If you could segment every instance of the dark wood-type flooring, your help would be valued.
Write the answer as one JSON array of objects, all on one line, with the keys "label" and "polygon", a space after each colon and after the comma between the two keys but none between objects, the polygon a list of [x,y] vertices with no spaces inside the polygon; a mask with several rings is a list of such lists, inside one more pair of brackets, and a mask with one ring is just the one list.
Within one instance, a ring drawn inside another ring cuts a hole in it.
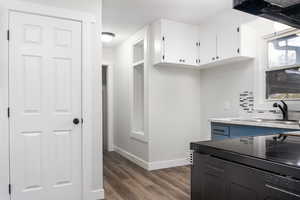
[{"label": "dark wood-type flooring", "polygon": [[114,152],[106,153],[105,151],[104,156],[104,185],[106,200],[190,200],[190,167],[180,167],[149,172],[131,162]]}]

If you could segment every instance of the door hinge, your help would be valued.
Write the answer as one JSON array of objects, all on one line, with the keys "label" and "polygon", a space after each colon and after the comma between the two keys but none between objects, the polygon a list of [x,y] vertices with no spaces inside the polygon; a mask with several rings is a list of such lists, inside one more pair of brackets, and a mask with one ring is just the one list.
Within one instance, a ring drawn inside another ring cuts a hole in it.
[{"label": "door hinge", "polygon": [[8,107],[7,110],[7,115],[9,119],[10,117],[10,107]]},{"label": "door hinge", "polygon": [[10,41],[10,30],[7,30],[7,40]]},{"label": "door hinge", "polygon": [[12,191],[11,183],[10,185],[9,183],[8,188],[9,195],[11,195]]}]

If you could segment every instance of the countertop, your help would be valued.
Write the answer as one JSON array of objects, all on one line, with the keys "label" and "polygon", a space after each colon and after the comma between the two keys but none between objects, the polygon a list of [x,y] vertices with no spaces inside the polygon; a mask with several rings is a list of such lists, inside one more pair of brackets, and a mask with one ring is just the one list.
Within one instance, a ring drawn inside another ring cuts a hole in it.
[{"label": "countertop", "polygon": [[208,120],[211,122],[227,124],[238,125],[256,126],[261,127],[280,128],[285,129],[289,129],[300,130],[300,125],[298,124],[291,124],[275,123],[271,121],[254,121],[257,119],[253,118],[252,119],[240,118],[212,118]]},{"label": "countertop", "polygon": [[[299,134],[299,136],[288,136],[285,140],[279,139],[275,140],[274,138],[279,136],[277,135],[263,136],[249,137],[245,137],[236,139],[228,139],[220,141],[211,141],[199,142],[191,143],[191,149],[197,152],[202,154],[206,154],[230,161],[247,165],[266,170],[270,170],[277,173],[297,178],[298,180],[300,177],[300,132],[291,132],[290,134]],[[290,133],[286,132],[285,135]]]}]

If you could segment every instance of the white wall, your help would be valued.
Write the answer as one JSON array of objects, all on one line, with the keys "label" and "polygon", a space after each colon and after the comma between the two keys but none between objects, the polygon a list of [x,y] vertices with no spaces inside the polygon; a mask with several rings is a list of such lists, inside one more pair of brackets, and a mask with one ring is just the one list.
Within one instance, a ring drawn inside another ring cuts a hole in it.
[{"label": "white wall", "polygon": [[[265,56],[260,49],[257,50],[257,58],[251,60],[205,69],[200,71],[172,66],[149,66],[149,144],[144,144],[131,139],[129,134],[130,128],[130,109],[129,86],[130,79],[129,74],[130,60],[131,56],[130,49],[130,39],[118,47],[116,52],[115,79],[116,88],[115,93],[116,112],[115,113],[116,126],[115,144],[120,147],[146,161],[151,165],[158,165],[162,162],[167,162],[186,158],[190,142],[210,139],[210,128],[208,120],[210,118],[237,117],[241,116],[239,104],[239,93],[245,91],[253,91],[255,96],[255,105],[260,103],[256,100],[261,98],[261,90],[264,86],[261,76],[265,73],[261,69],[265,64]],[[217,28],[218,24],[228,24],[235,25],[252,22],[258,18],[233,10],[229,10],[209,19],[204,23],[199,26],[203,28],[212,27]],[[271,26],[270,22],[266,22],[268,26],[259,20],[258,24],[252,24],[257,28],[262,27],[266,28]],[[259,49],[261,46],[261,32],[258,39]]]},{"label": "white wall", "polygon": [[104,64],[108,64],[113,65],[115,61],[115,49],[113,48],[107,47],[103,47],[102,52],[103,65]]},{"label": "white wall", "polygon": [[[223,13],[211,19],[201,26],[205,27],[214,25],[220,23],[226,23],[226,21],[230,21],[230,23],[238,23],[236,24],[247,23],[257,30],[257,57],[251,61],[248,61],[209,69],[201,70],[201,131],[204,135],[206,132],[208,140],[210,137],[210,133],[209,118],[240,117],[245,117],[245,113],[239,112],[239,93],[243,91],[253,91],[255,100],[254,104],[256,109],[265,110],[271,110],[273,102],[267,102],[265,99],[265,71],[267,63],[266,44],[262,36],[275,32],[274,25],[271,21],[249,16],[246,14],[231,10]],[[299,107],[300,102],[288,102],[291,109]]]},{"label": "white wall", "polygon": [[[209,118],[240,117],[239,106],[239,94],[243,91],[253,91],[254,87],[254,79],[255,67],[257,63],[256,60],[251,60],[232,64],[228,64],[202,70],[201,71],[201,134],[205,135],[207,140],[211,138]],[[200,24],[200,27],[205,28],[217,29],[217,26],[220,25],[225,28],[224,24],[237,25],[250,22],[256,19],[256,17],[234,10],[228,10],[221,13],[216,16],[211,18],[204,23]]]},{"label": "white wall", "polygon": [[190,142],[199,140],[201,139],[200,128],[200,71],[186,68],[180,68],[173,66],[159,66],[148,65],[149,79],[147,83],[149,91],[148,105],[149,113],[148,119],[149,126],[149,143],[140,142],[130,137],[130,84],[131,50],[131,44],[135,37],[135,35],[116,48],[114,74],[115,96],[114,94],[115,110],[114,114],[115,118],[115,145],[120,148],[130,153],[147,162],[149,168],[156,168],[161,162],[174,163],[182,163],[187,161]]},{"label": "white wall", "polygon": [[8,121],[7,112],[8,102],[8,84],[7,86],[8,80],[8,61],[7,63],[8,53],[7,49],[8,45],[5,35],[8,18],[5,7],[0,0],[0,51],[2,52],[0,56],[0,199],[6,200],[10,199],[7,189],[7,186],[9,182],[9,144]]},{"label": "white wall", "polygon": [[131,73],[130,67],[132,67],[132,44],[135,39],[135,35],[130,38],[117,47],[115,52],[114,77],[114,87],[115,91],[114,96],[114,143],[117,148],[132,154],[142,160],[148,162],[149,158],[148,144],[137,140],[131,137],[131,118],[130,85],[130,71]]},{"label": "white wall", "polygon": [[[99,3],[102,0],[50,0],[52,1],[46,0],[20,0],[20,1],[36,3],[44,5],[52,6],[56,7],[69,9],[81,11],[85,12],[96,13],[94,14],[98,13]],[[5,1],[7,0],[2,0]]]},{"label": "white wall", "polygon": [[149,130],[150,134],[150,161],[154,162],[184,159],[188,157],[189,143],[193,141],[197,141],[201,140],[200,123],[200,71],[186,68],[180,68],[172,66],[168,67],[164,66],[152,66],[150,69],[150,82],[149,86],[150,118]]},{"label": "white wall", "polygon": [[235,64],[221,66],[209,69],[201,70],[201,84],[201,134],[206,135],[206,139],[210,139],[210,135],[209,118],[239,117],[239,96],[240,92],[245,91],[253,91],[255,63],[254,59],[249,61],[247,61]]}]

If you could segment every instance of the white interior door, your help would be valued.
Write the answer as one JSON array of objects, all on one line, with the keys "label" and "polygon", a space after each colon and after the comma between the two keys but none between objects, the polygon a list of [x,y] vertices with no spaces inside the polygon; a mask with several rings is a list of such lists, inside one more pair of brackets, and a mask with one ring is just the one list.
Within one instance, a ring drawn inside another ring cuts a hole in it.
[{"label": "white interior door", "polygon": [[81,177],[82,173],[81,166],[81,123],[72,123],[74,118],[79,118],[78,122],[81,122],[81,23],[73,21],[16,12],[10,12],[10,43],[9,47],[10,55],[10,100],[11,116],[10,120],[11,164],[12,199],[17,200],[81,200]]}]

